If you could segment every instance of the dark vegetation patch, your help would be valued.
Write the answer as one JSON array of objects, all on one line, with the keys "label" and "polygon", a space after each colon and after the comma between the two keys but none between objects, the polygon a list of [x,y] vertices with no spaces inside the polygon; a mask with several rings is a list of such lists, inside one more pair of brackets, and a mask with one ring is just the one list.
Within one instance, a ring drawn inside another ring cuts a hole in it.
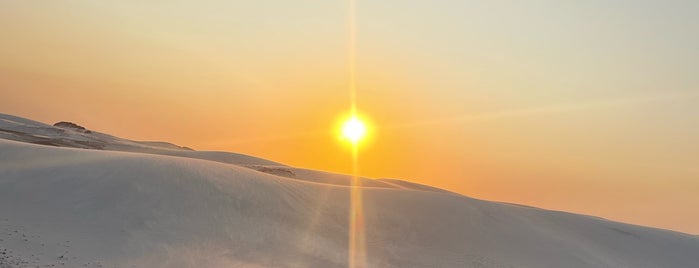
[{"label": "dark vegetation patch", "polygon": [[611,227],[609,229],[616,232],[627,236],[631,236],[637,238],[639,237],[635,234],[631,232],[625,231],[617,228]]},{"label": "dark vegetation patch", "polygon": [[258,171],[266,173],[289,178],[293,178],[297,175],[291,170],[279,167],[271,167],[257,166],[253,166],[252,168]]},{"label": "dark vegetation patch", "polygon": [[55,123],[54,126],[59,127],[70,128],[79,130],[84,131],[87,129],[85,128],[72,122],[62,121],[61,122]]}]

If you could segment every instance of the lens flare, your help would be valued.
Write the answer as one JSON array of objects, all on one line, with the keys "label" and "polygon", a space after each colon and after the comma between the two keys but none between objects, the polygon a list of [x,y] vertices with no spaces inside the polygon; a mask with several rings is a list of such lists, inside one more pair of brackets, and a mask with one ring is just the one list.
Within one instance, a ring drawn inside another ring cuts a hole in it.
[{"label": "lens flare", "polygon": [[341,137],[351,142],[352,146],[353,177],[350,192],[349,230],[348,263],[348,268],[363,268],[367,267],[367,260],[364,224],[363,201],[359,167],[358,144],[367,134],[367,128],[365,123],[357,117],[357,95],[356,66],[356,0],[349,0],[348,41],[348,58],[349,68],[348,85],[350,96],[351,117],[342,125],[341,132]]},{"label": "lens flare", "polygon": [[338,121],[337,129],[340,140],[345,142],[351,147],[352,173],[352,178],[350,186],[349,233],[348,258],[348,268],[363,268],[367,267],[367,259],[365,225],[363,206],[362,188],[360,172],[359,149],[366,143],[370,143],[372,132],[370,121],[366,117],[360,116],[356,109],[352,107],[350,114]]}]

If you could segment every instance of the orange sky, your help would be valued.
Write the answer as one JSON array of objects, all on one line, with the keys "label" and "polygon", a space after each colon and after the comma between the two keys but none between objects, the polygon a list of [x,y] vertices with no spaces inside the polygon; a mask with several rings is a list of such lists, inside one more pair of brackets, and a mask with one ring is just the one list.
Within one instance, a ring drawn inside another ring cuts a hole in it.
[{"label": "orange sky", "polygon": [[[474,2],[437,1],[358,1],[357,102],[360,111],[371,119],[375,134],[360,154],[362,175],[398,178],[440,187],[475,197],[595,215],[622,221],[699,234],[699,83],[694,72],[699,66],[696,5],[671,1],[662,5],[647,0],[614,5],[603,1],[569,4],[546,0],[536,4]],[[190,3],[165,1],[120,1],[113,3],[74,0],[68,3],[9,0],[0,5],[0,111],[49,123],[68,119],[95,130],[137,140],[164,140],[202,150],[223,150],[250,154],[301,167],[341,172],[350,172],[349,152],[339,144],[333,129],[337,119],[350,108],[347,86],[347,3],[326,1],[200,1]]]}]

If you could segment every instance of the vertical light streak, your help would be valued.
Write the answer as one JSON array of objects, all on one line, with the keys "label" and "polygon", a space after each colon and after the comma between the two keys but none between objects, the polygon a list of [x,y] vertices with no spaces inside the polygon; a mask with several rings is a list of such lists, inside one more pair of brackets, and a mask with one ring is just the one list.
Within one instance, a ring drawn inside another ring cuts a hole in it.
[{"label": "vertical light streak", "polygon": [[[358,146],[358,142],[352,142],[352,167],[353,173],[352,182],[350,188],[350,207],[349,224],[350,228],[349,232],[348,263],[348,268],[361,268],[366,267],[366,256],[364,224],[363,204],[359,165]],[[348,37],[348,66],[349,64],[348,84],[350,96],[350,106],[352,119],[357,117],[357,107],[356,64],[356,43],[356,0],[349,0]]]},{"label": "vertical light streak", "polygon": [[366,257],[364,221],[363,204],[361,181],[359,174],[358,145],[355,143],[352,148],[353,172],[352,183],[350,189],[351,193],[350,194],[351,201],[350,206],[350,231],[349,260],[349,268],[361,268],[366,267]]},{"label": "vertical light streak", "polygon": [[348,36],[348,63],[349,67],[348,86],[349,87],[351,111],[352,116],[356,116],[356,53],[357,48],[356,33],[356,0],[349,0]]}]

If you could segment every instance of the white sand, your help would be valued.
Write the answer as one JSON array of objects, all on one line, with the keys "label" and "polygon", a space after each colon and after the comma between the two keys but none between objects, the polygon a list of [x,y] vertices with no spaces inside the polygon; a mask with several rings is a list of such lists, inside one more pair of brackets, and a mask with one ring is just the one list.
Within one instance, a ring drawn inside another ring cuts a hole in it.
[{"label": "white sand", "polygon": [[[349,190],[346,176],[289,167],[262,159],[231,153],[190,151],[168,143],[134,142],[95,132],[61,131],[40,123],[0,114],[0,267],[31,267],[51,265],[68,267],[347,267]],[[400,181],[364,180],[371,186],[363,188],[366,222],[368,262],[373,267],[699,267],[699,238],[693,235],[608,221],[600,218],[478,200]],[[67,148],[82,145],[74,141],[88,141],[103,144],[105,150]],[[61,141],[58,147],[26,143],[39,138]]]}]

